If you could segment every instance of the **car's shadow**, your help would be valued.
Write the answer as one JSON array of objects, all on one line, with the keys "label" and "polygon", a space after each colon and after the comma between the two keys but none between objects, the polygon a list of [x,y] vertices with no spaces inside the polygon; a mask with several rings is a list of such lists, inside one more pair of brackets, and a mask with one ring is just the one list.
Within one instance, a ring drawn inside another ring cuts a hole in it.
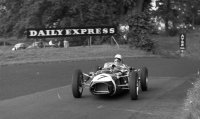
[{"label": "car's shadow", "polygon": [[121,91],[116,94],[112,96],[108,95],[95,95],[94,97],[99,99],[102,100],[115,100],[124,98],[128,96],[129,95],[129,91],[128,90],[124,90],[122,91]]},{"label": "car's shadow", "polygon": [[[112,100],[110,101],[114,100],[129,99],[130,99],[130,94],[129,90],[123,90],[121,91],[116,94],[112,96],[108,95],[92,95],[91,93],[87,93],[82,96],[82,98],[92,98],[96,100],[108,100],[106,101]],[[153,88],[151,87],[147,89],[149,90],[148,91],[144,91],[140,90],[138,97],[138,100],[145,100],[150,98],[148,97],[153,97],[151,96],[153,92],[154,93],[156,94],[160,89],[160,88],[153,87]]]}]

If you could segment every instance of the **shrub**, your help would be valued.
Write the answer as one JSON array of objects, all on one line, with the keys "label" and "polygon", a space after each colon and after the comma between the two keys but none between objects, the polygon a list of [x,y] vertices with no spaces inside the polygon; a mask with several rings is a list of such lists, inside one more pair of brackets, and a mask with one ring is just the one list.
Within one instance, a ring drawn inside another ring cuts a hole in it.
[{"label": "shrub", "polygon": [[152,21],[150,15],[147,11],[144,11],[143,13],[131,15],[126,18],[128,20],[126,20],[130,27],[130,30],[128,34],[128,42],[132,48],[133,47],[140,48],[140,49],[148,51],[153,51],[155,47],[153,40],[149,37],[149,35],[154,27],[152,24]]},{"label": "shrub", "polygon": [[151,52],[152,51],[153,52],[155,50],[156,46],[155,47],[155,42],[149,38],[145,37],[140,37],[137,36],[133,37],[129,39],[129,43],[130,47],[134,47],[139,48],[146,51]]},{"label": "shrub", "polygon": [[13,45],[11,43],[4,41],[0,41],[0,46],[8,46]]},{"label": "shrub", "polygon": [[178,29],[174,28],[171,29],[170,28],[168,32],[169,36],[176,36],[178,33]]}]

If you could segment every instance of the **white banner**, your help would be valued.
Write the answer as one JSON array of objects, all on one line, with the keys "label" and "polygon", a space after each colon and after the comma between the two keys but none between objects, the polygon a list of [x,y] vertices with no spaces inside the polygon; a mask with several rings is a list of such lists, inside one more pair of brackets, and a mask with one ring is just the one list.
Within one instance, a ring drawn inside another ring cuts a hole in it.
[{"label": "white banner", "polygon": [[52,37],[61,37],[78,36],[88,36],[105,35],[112,35],[116,34],[117,30],[116,27],[112,27],[108,26],[110,27],[78,27],[62,28],[51,28],[39,29],[35,29],[31,28],[27,29],[27,38],[35,38]]}]

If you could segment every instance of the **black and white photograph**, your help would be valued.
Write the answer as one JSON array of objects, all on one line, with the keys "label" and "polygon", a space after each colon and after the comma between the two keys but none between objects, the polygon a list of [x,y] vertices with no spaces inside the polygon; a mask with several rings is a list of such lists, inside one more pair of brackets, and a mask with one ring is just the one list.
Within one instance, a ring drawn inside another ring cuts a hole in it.
[{"label": "black and white photograph", "polygon": [[200,119],[200,0],[0,0],[0,119]]}]

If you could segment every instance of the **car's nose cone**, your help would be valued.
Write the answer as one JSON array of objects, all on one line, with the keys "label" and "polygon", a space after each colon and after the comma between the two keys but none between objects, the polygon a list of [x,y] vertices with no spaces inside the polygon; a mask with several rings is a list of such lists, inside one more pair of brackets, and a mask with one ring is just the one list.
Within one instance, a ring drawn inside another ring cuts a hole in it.
[{"label": "car's nose cone", "polygon": [[91,82],[90,89],[91,93],[94,94],[107,94],[111,95],[116,91],[116,87],[115,83],[110,75],[106,74],[101,74],[96,76],[95,76]]}]

